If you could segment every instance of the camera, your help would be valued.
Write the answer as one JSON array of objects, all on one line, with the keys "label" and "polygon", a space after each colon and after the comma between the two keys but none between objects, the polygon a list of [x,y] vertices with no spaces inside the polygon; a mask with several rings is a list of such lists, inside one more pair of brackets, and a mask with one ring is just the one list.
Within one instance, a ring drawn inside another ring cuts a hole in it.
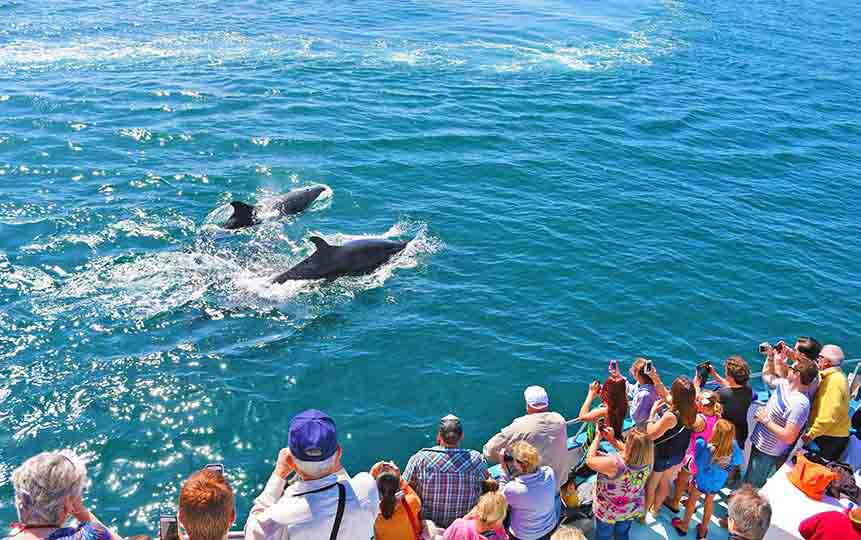
[{"label": "camera", "polygon": [[609,361],[608,370],[610,373],[614,373],[619,370],[618,369],[618,364],[617,360],[612,359]]},{"label": "camera", "polygon": [[648,374],[652,373],[653,365],[651,360],[647,360],[644,365],[643,370],[644,374]]},{"label": "camera", "polygon": [[761,343],[759,346],[759,352],[762,354],[767,354],[770,346],[768,343]]},{"label": "camera", "polygon": [[779,353],[783,353],[785,348],[786,348],[786,345],[784,341],[779,341],[775,346],[774,348],[775,352]]},{"label": "camera", "polygon": [[179,540],[179,534],[177,516],[174,514],[161,514],[159,522],[159,540]]},{"label": "camera", "polygon": [[207,470],[211,470],[223,475],[224,471],[224,467],[223,464],[219,463],[214,463],[206,465],[205,469]]},{"label": "camera", "polygon": [[514,462],[514,458],[512,454],[508,451],[505,451],[504,456],[503,454],[503,459],[505,463],[512,463]]}]

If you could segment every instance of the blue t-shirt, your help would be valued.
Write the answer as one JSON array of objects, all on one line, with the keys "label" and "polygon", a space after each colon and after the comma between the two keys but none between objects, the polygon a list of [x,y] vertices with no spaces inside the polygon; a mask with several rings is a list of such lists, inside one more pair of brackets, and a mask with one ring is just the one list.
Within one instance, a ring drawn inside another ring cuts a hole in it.
[{"label": "blue t-shirt", "polygon": [[715,461],[712,449],[704,439],[698,437],[696,441],[695,454],[694,458],[696,463],[697,471],[695,478],[697,489],[708,494],[717,492],[724,487],[730,470],[735,466],[741,465],[743,461],[743,455],[736,442],[733,439],[731,456],[723,460]]}]

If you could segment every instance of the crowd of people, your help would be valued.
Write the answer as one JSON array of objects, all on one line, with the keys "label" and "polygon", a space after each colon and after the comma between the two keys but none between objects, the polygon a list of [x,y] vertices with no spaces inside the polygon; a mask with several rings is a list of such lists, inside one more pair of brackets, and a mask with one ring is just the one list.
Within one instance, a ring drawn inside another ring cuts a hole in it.
[{"label": "crowd of people", "polygon": [[[722,374],[707,362],[699,366],[693,379],[681,375],[667,388],[651,361],[638,357],[630,367],[628,380],[613,360],[606,381],[591,384],[577,420],[590,424],[584,465],[595,475],[592,507],[596,540],[627,540],[633,524],[665,510],[678,515],[670,520],[679,536],[686,536],[697,507],[702,500],[703,518],[696,528],[696,539],[707,538],[716,494],[726,487],[732,490],[725,525],[732,539],[761,540],[770,526],[771,504],[759,490],[786,461],[799,439],[827,459],[838,460],[849,442],[849,386],[841,367],[844,357],[841,348],[803,336],[793,346],[762,344],[764,382],[773,390],[767,404],[756,409],[750,431],[747,416],[754,399],[748,363],[737,354],[726,359]],[[524,390],[526,413],[488,440],[481,452],[463,447],[463,421],[451,414],[439,420],[435,446],[419,450],[402,470],[393,462],[379,461],[368,471],[350,476],[341,464],[342,452],[333,418],[318,410],[303,411],[290,421],[286,447],[279,452],[273,472],[245,520],[244,540],[509,540],[557,540],[585,538],[579,529],[562,523],[567,512],[563,497],[583,477],[571,472],[581,464],[569,463],[567,424],[562,415],[551,410],[546,390],[534,385]],[[8,537],[12,540],[122,540],[103,524],[82,504],[87,469],[76,456],[63,452],[44,452],[25,461],[12,475],[18,519]],[[190,540],[225,540],[236,519],[234,494],[222,472],[206,468],[191,475],[181,486],[177,517]],[[861,538],[861,509],[813,516],[801,524],[800,533],[804,538],[828,538],[826,530],[846,530]],[[751,446],[749,462],[743,468],[742,450],[749,439]],[[489,464],[500,463],[498,477],[491,478]],[[714,379],[718,390],[705,388],[706,378]],[[70,516],[78,521],[77,527],[63,527]]]}]

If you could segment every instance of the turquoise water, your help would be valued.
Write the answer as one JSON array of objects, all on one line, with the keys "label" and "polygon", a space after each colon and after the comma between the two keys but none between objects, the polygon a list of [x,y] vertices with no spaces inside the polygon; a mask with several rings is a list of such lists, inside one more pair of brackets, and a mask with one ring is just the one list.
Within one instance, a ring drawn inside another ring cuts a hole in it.
[{"label": "turquoise water", "polygon": [[[859,356],[859,156],[861,152],[861,9],[855,1],[545,1],[329,2],[60,0],[0,2],[0,520],[14,518],[9,474],[23,459],[43,449],[71,447],[91,458],[89,499],[100,516],[128,533],[152,532],[159,504],[176,496],[179,479],[210,461],[223,461],[238,493],[240,522],[266,478],[295,411],[318,407],[336,417],[349,471],[365,469],[381,457],[404,463],[417,447],[432,444],[436,419],[452,411],[464,418],[467,446],[478,447],[522,408],[522,388],[542,383],[559,411],[574,416],[590,380],[603,375],[607,359],[649,355],[666,374],[689,372],[695,362],[739,352],[753,361],[758,341],[811,334]],[[364,236],[412,239],[408,251],[373,275],[324,284],[267,285],[267,279],[310,254],[312,233],[337,243]],[[215,226],[230,199],[256,201],[316,182],[330,186],[332,195],[297,217],[236,234],[220,233]]]}]

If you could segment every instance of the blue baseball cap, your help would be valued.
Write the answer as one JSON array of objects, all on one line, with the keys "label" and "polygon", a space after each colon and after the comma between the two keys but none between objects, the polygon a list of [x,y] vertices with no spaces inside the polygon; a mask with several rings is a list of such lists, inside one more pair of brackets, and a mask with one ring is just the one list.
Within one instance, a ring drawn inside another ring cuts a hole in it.
[{"label": "blue baseball cap", "polygon": [[292,419],[289,426],[288,439],[289,449],[296,460],[311,462],[319,462],[327,460],[336,453],[338,446],[335,422],[331,417],[321,411],[312,409],[300,413]]}]

